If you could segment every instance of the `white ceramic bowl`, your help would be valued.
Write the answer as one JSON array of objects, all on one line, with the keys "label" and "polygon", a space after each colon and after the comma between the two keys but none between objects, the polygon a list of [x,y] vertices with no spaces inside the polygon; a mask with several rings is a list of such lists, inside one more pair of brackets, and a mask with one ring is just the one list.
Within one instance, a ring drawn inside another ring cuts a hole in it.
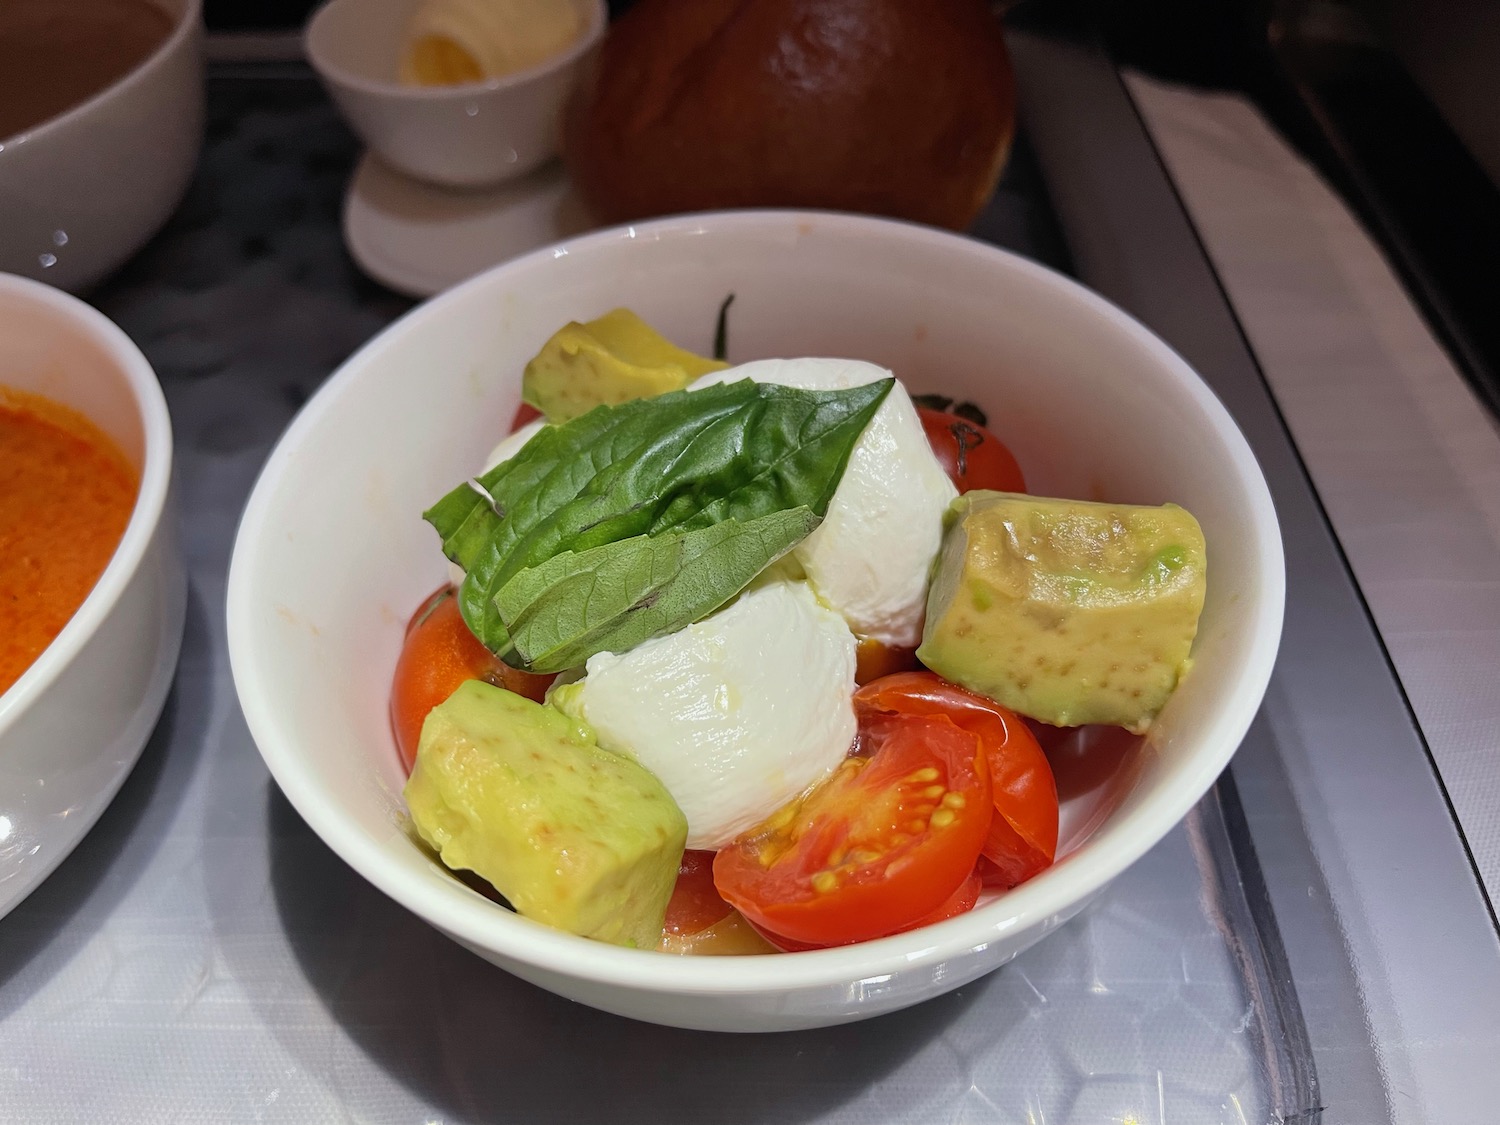
[{"label": "white ceramic bowl", "polygon": [[[1264,693],[1279,639],[1285,581],[1277,522],[1258,464],[1221,404],[1179,357],[1131,318],[1069,280],[1024,259],[948,233],[877,219],[820,213],[746,212],[679,217],[583,236],[497,267],[413,311],[353,356],[300,413],[267,464],[243,517],[229,577],[228,620],[232,668],[247,720],[269,768],[298,812],[335,851],[378,887],[481,956],[538,985],[606,1010],[665,1024],[720,1030],[775,1030],[833,1024],[900,1008],[956,987],[1002,964],[1066,920],[1180,820],[1230,760]],[[477,468],[516,410],[522,365],[559,325],[627,304],[687,348],[708,349],[719,302],[731,291],[730,359],[834,354],[887,364],[915,391],[938,390],[980,402],[1040,493],[1188,506],[1206,530],[1211,576],[1192,670],[1140,748],[1121,756],[1058,763],[1064,799],[1059,863],[1024,886],[941,925],[849,948],[771,957],[685,959],[593,943],[511,915],[442,872],[402,832],[401,771],[387,722],[387,688],[407,617],[447,573],[421,510]]]},{"label": "white ceramic bowl", "polygon": [[450,187],[474,187],[494,184],[526,173],[559,152],[562,113],[583,65],[604,32],[608,17],[604,0],[558,0],[577,4],[585,18],[585,31],[569,48],[535,67],[486,82],[443,87],[416,87],[399,84],[397,75],[405,29],[419,0],[330,0],[311,16],[305,35],[306,54],[351,126],[366,144],[396,170],[419,179]]},{"label": "white ceramic bowl", "polygon": [[134,70],[87,101],[23,133],[0,139],[0,271],[23,274],[75,292],[87,288],[121,265],[158,231],[178,205],[192,176],[202,143],[204,112],[201,0],[148,0],[173,16],[174,29],[165,42]]},{"label": "white ceramic bowl", "polygon": [[94,309],[45,285],[0,273],[0,385],[45,396],[85,415],[117,443],[141,475],[134,511],[114,555],[95,586],[64,629],[20,679],[0,695],[0,917],[10,910],[69,853],[110,801],[138,757],[160,713],[176,663],[184,621],[186,580],[178,552],[174,509],[169,495],[173,438],[164,398],[152,368],[123,332]]}]

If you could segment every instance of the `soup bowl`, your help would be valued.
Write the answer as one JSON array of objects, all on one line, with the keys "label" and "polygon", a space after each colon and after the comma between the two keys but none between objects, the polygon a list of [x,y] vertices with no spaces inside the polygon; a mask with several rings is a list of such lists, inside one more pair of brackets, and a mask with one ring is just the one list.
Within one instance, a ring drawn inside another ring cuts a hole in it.
[{"label": "soup bowl", "polygon": [[184,622],[186,582],[178,550],[171,490],[172,434],[164,398],[151,366],[121,330],[92,308],[47,286],[0,273],[0,385],[44,397],[82,414],[114,441],[140,476],[130,521],[104,572],[61,632],[11,687],[0,694],[0,917],[20,902],[69,852],[104,810],[139,756],[162,709],[176,663]]},{"label": "soup bowl", "polygon": [[74,292],[91,287],[138,251],[162,226],[179,204],[192,176],[202,142],[205,106],[201,0],[146,0],[171,18],[172,29],[165,40],[132,70],[85,101],[12,137],[0,137],[0,271],[22,274]]},{"label": "soup bowl", "polygon": [[[908,1006],[988,973],[1069,919],[1185,816],[1230,760],[1263,696],[1279,639],[1284,589],[1280,536],[1268,492],[1249,448],[1220,403],[1186,364],[1139,323],[1070,280],[1020,257],[958,236],[885,220],[834,214],[772,211],[693,215],[623,227],[570,240],[498,267],[417,308],[354,355],[302,410],[267,463],[243,517],[229,575],[228,622],[233,675],[250,728],[274,777],[307,823],[360,874],[440,930],[511,973],[576,1000],[638,1019],[691,1028],[757,1032],[835,1024]],[[980,404],[1039,494],[1155,504],[1175,500],[1197,515],[1208,541],[1209,583],[1191,670],[1144,738],[1086,740],[1055,750],[1062,805],[1058,862],[1025,884],[946,922],[856,946],[781,955],[685,958],[594,943],[512,914],[451,877],[412,841],[403,815],[403,773],[387,721],[387,696],[406,618],[447,575],[436,537],[419,513],[479,466],[518,408],[522,365],[560,325],[626,304],[682,346],[707,352],[720,303],[730,293],[729,359],[828,355],[869,360],[891,368],[913,392],[936,391]]]}]

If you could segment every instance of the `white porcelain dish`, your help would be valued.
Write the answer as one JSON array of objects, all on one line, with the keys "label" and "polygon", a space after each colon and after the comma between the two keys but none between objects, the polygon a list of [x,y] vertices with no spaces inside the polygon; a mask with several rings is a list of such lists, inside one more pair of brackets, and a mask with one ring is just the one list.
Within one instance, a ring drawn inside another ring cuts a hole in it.
[{"label": "white porcelain dish", "polygon": [[358,164],[346,192],[343,209],[343,235],[350,254],[367,274],[394,290],[415,297],[429,297],[506,260],[579,233],[593,226],[560,161],[551,162],[523,176],[486,189],[459,190],[444,188],[403,175],[367,152]]},{"label": "white porcelain dish", "polygon": [[121,330],[92,308],[43,284],[0,273],[0,385],[44,396],[82,413],[116,442],[141,474],[135,508],[120,543],[97,584],[56,639],[0,699],[0,917],[20,902],[74,847],[106,807],[139,756],[160,713],[175,669],[184,623],[186,580],[178,550],[174,507],[170,495],[172,436],[165,400],[151,366]]},{"label": "white porcelain dish", "polygon": [[[247,720],[270,770],[301,815],[337,853],[380,888],[462,944],[525,979],[582,1002],[639,1019],[691,1028],[755,1031],[830,1025],[897,1009],[957,987],[1005,962],[1072,916],[1182,818],[1227,764],[1262,699],[1279,640],[1284,588],[1280,537],[1269,495],[1251,452],[1220,403],[1179,357],[1127,315],[1067,279],[1024,259],[955,235],[878,219],[820,213],[744,212],[679,217],[582,236],[498,267],[412,312],[349,359],[297,418],[268,462],[244,515],[229,574],[228,625],[233,672]],[[477,467],[516,410],[522,364],[560,324],[628,304],[684,347],[708,349],[719,302],[734,292],[729,357],[850,355],[890,366],[916,391],[937,390],[981,403],[1040,493],[1185,505],[1199,517],[1208,540],[1211,579],[1192,671],[1141,746],[1126,755],[1059,764],[1064,799],[1059,863],[1026,885],[941,925],[849,948],[772,957],[684,959],[592,943],[509,914],[440,870],[402,831],[401,772],[387,723],[386,694],[406,618],[447,573],[422,509]]]},{"label": "white porcelain dish", "polygon": [[201,0],[149,0],[172,16],[175,28],[157,50],[131,72],[85,102],[19,135],[0,138],[0,271],[36,278],[72,292],[86,289],[121,265],[157,232],[179,204],[193,173],[202,143],[205,99],[202,42]]},{"label": "white porcelain dish", "polygon": [[382,159],[403,174],[444,186],[470,188],[488,186],[522,175],[555,156],[559,150],[562,113],[584,63],[606,30],[608,15],[604,0],[557,0],[578,5],[584,14],[585,30],[570,47],[533,68],[479,83],[436,87],[406,86],[397,80],[404,33],[419,0],[329,0],[310,18],[305,35],[306,55],[355,132]]}]

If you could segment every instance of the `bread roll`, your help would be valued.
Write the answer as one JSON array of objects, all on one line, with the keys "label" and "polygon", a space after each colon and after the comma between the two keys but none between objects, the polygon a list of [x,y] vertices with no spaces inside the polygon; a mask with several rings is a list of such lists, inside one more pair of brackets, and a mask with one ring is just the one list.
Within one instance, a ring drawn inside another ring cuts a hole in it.
[{"label": "bread roll", "polygon": [[983,0],[641,0],[612,27],[590,78],[581,86],[569,114],[566,154],[575,182],[600,220],[611,221],[702,209],[760,206],[812,207],[878,213],[962,230],[970,224],[995,188],[1013,133],[1014,87],[1001,29]]}]

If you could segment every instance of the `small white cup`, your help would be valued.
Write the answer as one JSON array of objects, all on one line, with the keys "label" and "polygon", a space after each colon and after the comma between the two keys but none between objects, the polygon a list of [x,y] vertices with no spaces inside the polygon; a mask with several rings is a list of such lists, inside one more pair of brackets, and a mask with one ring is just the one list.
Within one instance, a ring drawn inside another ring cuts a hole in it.
[{"label": "small white cup", "polygon": [[397,77],[404,35],[419,0],[330,0],[311,16],[305,35],[305,53],[349,123],[365,143],[393,168],[415,178],[450,187],[488,186],[520,175],[552,158],[559,151],[562,113],[586,59],[603,35],[608,19],[604,0],[571,0],[579,5],[586,24],[579,38],[563,51],[535,67],[479,83],[434,87],[402,85]]}]

